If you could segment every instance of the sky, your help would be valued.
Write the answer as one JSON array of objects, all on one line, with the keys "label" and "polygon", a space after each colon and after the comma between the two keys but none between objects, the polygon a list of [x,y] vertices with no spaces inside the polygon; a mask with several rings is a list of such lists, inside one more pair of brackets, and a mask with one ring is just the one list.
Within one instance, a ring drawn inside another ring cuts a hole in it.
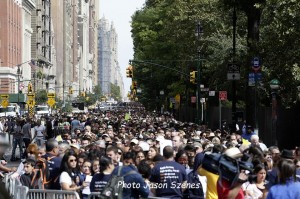
[{"label": "sky", "polygon": [[104,17],[114,24],[114,26],[118,35],[118,61],[120,66],[124,84],[125,94],[130,90],[131,79],[126,77],[126,69],[128,66],[130,59],[133,59],[133,42],[131,36],[131,17],[135,11],[143,7],[145,0],[100,0],[100,12],[99,16],[100,18]]}]

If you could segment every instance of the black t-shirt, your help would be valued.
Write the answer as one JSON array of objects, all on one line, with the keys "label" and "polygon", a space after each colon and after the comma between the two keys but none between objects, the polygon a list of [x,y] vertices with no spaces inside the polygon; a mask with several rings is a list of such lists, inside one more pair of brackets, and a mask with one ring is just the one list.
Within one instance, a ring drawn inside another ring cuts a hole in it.
[{"label": "black t-shirt", "polygon": [[111,174],[108,174],[98,173],[94,175],[90,184],[90,191],[93,192],[102,192],[105,186],[111,177]]},{"label": "black t-shirt", "polygon": [[174,199],[178,199],[183,197],[182,186],[184,181],[187,181],[187,177],[185,169],[182,165],[176,162],[172,161],[163,161],[159,163],[152,169],[150,180],[150,181],[154,183],[150,187],[156,190],[156,195],[159,197],[166,197]]}]

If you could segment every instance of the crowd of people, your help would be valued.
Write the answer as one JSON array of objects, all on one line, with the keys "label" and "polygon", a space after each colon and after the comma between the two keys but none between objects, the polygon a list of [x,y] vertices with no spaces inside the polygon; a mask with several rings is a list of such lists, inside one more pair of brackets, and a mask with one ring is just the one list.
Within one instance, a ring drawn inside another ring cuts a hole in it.
[{"label": "crowd of people", "polygon": [[[8,168],[3,159],[0,164],[0,171],[5,172],[15,172],[11,177],[20,179],[21,183],[31,189],[48,189],[77,191],[83,199],[87,199],[91,192],[105,192],[106,188],[115,176],[123,176],[122,181],[115,181],[122,189],[122,198],[146,198],[150,196],[178,199],[186,198],[227,199],[265,199],[285,198],[290,199],[300,199],[300,185],[299,181],[300,167],[300,148],[294,147],[294,150],[280,149],[276,146],[266,146],[253,131],[252,127],[247,125],[234,132],[216,129],[212,130],[204,125],[177,121],[169,114],[158,114],[141,109],[137,110],[123,110],[96,113],[92,112],[83,114],[60,114],[42,117],[38,119],[24,118],[2,118],[0,124],[0,134],[13,134],[13,147],[11,161],[22,160],[18,168]],[[19,145],[20,157],[16,157],[15,152]]]}]

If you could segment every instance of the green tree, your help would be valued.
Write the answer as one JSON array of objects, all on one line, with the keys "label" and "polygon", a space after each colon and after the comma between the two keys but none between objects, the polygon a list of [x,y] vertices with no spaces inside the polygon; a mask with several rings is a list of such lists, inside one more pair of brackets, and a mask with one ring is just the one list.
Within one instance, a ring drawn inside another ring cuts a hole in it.
[{"label": "green tree", "polygon": [[[135,13],[132,17],[132,34],[134,46],[134,59],[152,62],[177,69],[187,74],[196,68],[199,48],[203,59],[201,71],[201,83],[212,90],[227,90],[231,100],[231,82],[226,80],[227,66],[232,60],[232,23],[233,5],[235,1],[237,10],[236,60],[241,67],[241,80],[237,82],[237,98],[242,101],[247,101],[247,104],[251,104],[249,93],[245,96],[245,92],[248,88],[248,73],[252,71],[251,60],[255,55],[261,58],[263,81],[257,89],[260,103],[269,106],[270,102],[270,96],[269,81],[274,78],[279,79],[282,87],[280,95],[284,104],[289,107],[295,103],[297,94],[296,86],[300,85],[299,49],[300,19],[300,1],[292,0],[216,0],[190,0],[186,1],[178,0],[148,0],[143,8]],[[167,69],[163,67],[158,67],[150,64],[133,62],[134,70],[134,78],[143,92],[139,98],[155,106],[155,100],[160,90],[164,90],[166,95],[173,97],[175,93],[184,94],[196,88],[188,83],[186,76]],[[198,21],[202,23],[203,33],[200,40],[196,39],[194,33],[195,26]],[[241,105],[246,103],[237,102]]]},{"label": "green tree", "polygon": [[47,92],[44,88],[43,90],[39,90],[36,92],[35,101],[36,99],[36,104],[45,104],[47,101],[48,100],[47,96]]},{"label": "green tree", "polygon": [[121,98],[120,87],[116,85],[111,83],[111,97],[117,100],[120,100]]}]

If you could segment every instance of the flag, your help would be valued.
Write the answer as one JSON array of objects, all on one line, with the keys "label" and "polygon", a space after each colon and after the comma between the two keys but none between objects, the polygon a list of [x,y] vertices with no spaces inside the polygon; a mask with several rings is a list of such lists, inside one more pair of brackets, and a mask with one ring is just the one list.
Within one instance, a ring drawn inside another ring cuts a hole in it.
[{"label": "flag", "polygon": [[126,113],[125,115],[125,119],[127,122],[130,118],[131,119],[130,113]]},{"label": "flag", "polygon": [[35,62],[36,61],[32,60],[28,63],[31,67],[35,67],[36,65],[35,66]]}]

